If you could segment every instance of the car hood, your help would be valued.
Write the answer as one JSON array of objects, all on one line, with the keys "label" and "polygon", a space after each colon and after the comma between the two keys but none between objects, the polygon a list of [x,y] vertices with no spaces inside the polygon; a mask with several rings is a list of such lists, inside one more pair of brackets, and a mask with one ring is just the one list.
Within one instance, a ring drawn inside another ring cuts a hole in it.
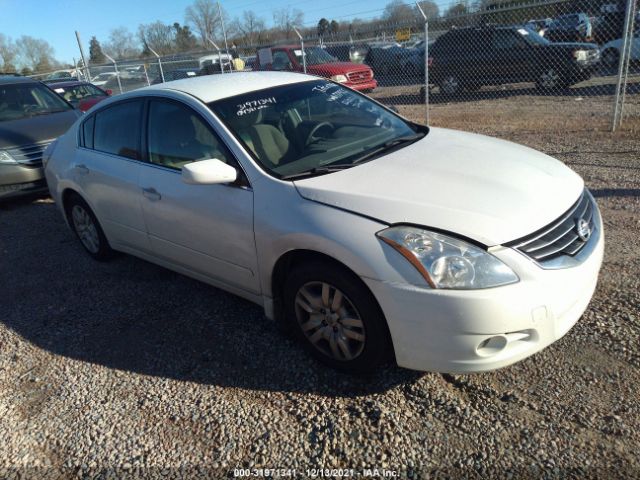
[{"label": "car hood", "polygon": [[527,235],[551,223],[565,212],[576,202],[584,187],[582,179],[562,163],[544,154],[524,146],[484,136],[432,127],[429,134],[420,141],[382,157],[352,168],[295,182],[296,188],[304,198],[377,219],[388,224],[407,223],[452,232],[489,246],[502,244]]},{"label": "car hood", "polygon": [[362,64],[358,64],[350,62],[333,62],[331,63],[312,65],[307,65],[307,73],[325,76],[348,73],[354,71],[363,70],[367,70],[371,67]]},{"label": "car hood", "polygon": [[37,143],[56,138],[65,133],[81,114],[76,110],[69,110],[62,112],[42,115],[15,120],[0,122],[0,148],[10,148]]},{"label": "car hood", "polygon": [[588,50],[596,50],[599,48],[597,44],[592,43],[580,42],[553,42],[547,46],[550,48],[560,50],[573,50],[577,49]]}]

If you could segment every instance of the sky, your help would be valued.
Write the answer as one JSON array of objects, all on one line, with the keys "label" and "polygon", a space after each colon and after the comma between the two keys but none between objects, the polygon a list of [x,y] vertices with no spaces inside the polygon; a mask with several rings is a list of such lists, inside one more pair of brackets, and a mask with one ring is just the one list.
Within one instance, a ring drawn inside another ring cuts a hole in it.
[{"label": "sky", "polygon": [[[54,47],[56,59],[69,64],[80,56],[74,32],[78,30],[87,56],[89,39],[95,35],[103,44],[107,41],[110,31],[115,28],[125,26],[135,33],[139,24],[160,21],[171,24],[176,21],[184,24],[184,12],[186,7],[191,4],[193,0],[111,0],[98,2],[93,0],[0,0],[0,32],[15,40],[22,35],[28,35],[46,40]],[[290,6],[304,12],[305,26],[316,24],[320,18],[336,19],[339,23],[355,17],[366,19],[380,16],[388,0],[221,0],[221,4],[231,19],[241,16],[243,11],[252,10],[266,21],[268,25],[272,23],[272,14],[274,10]]]}]

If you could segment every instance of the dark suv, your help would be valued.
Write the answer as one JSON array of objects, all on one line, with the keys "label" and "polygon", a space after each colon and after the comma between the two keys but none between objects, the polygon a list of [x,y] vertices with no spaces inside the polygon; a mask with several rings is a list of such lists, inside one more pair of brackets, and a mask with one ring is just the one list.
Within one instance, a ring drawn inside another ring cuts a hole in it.
[{"label": "dark suv", "polygon": [[70,127],[81,114],[68,103],[42,83],[25,77],[4,75],[0,74],[0,199],[24,193],[46,190],[42,167],[42,154],[47,146]]},{"label": "dark suv", "polygon": [[539,88],[550,90],[564,88],[589,78],[599,63],[600,57],[598,45],[586,43],[551,43],[529,28],[520,26],[483,26],[454,29],[439,37],[429,49],[431,67],[429,71],[430,81],[440,87],[441,94],[452,95],[458,93],[464,89],[474,90],[484,85],[496,85],[523,82],[535,82]]}]

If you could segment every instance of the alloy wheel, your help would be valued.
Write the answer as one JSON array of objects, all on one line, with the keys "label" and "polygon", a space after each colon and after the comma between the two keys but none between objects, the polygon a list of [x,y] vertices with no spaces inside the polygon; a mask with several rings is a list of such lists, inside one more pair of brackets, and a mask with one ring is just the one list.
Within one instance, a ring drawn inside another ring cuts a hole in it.
[{"label": "alloy wheel", "polygon": [[550,89],[554,88],[558,86],[560,82],[560,76],[555,69],[552,68],[545,71],[540,77],[540,82],[539,82],[542,87],[546,89]]},{"label": "alloy wheel", "polygon": [[352,302],[344,293],[334,286],[325,282],[309,282],[300,287],[295,298],[295,310],[298,323],[307,340],[318,350],[328,357],[341,361],[349,361],[354,359],[362,353],[366,341],[364,324],[359,313]]},{"label": "alloy wheel", "polygon": [[441,86],[442,91],[446,94],[453,94],[457,93],[460,87],[460,84],[457,78],[453,76],[448,76],[442,81]]},{"label": "alloy wheel", "polygon": [[97,254],[100,248],[100,238],[95,224],[90,214],[80,205],[75,204],[72,209],[72,219],[74,227],[82,243],[88,251],[94,254]]}]

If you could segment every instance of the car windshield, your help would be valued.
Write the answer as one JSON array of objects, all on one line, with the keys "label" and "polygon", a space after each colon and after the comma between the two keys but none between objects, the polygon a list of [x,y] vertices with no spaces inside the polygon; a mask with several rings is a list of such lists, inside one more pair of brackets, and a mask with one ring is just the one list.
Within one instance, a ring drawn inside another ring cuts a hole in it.
[{"label": "car windshield", "polygon": [[572,15],[568,16],[560,17],[552,23],[552,28],[568,28],[577,26],[579,22],[579,17],[576,15]]},{"label": "car windshield", "polygon": [[0,122],[20,119],[35,116],[70,110],[70,106],[48,88],[40,84],[28,84],[12,84],[0,85]]},{"label": "car windshield", "polygon": [[300,177],[328,173],[336,169],[347,168],[418,140],[426,134],[427,128],[411,124],[359,93],[326,80],[317,80],[261,90],[213,102],[208,105],[266,171],[279,178]]},{"label": "car windshield", "polygon": [[[323,49],[318,47],[305,48],[306,65],[316,65],[329,63],[333,63],[339,60],[327,52]],[[295,49],[294,53],[298,62],[298,63],[302,64],[302,49]]]},{"label": "car windshield", "polygon": [[528,27],[522,27],[517,29],[517,32],[523,37],[525,41],[531,45],[549,45],[551,42],[540,35],[534,30]]}]

